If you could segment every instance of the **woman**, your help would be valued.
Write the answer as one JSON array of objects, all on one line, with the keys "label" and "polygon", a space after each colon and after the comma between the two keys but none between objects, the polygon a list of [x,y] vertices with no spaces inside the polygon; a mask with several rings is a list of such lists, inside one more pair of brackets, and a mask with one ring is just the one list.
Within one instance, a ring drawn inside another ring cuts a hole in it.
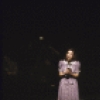
[{"label": "woman", "polygon": [[70,49],[69,49],[66,54],[66,56],[64,60],[60,61],[59,62],[59,63],[58,67],[59,65],[58,72],[59,70],[59,75],[61,78],[59,85],[58,94],[58,100],[79,100],[79,96],[78,85],[77,78],[79,77],[80,67],[80,62],[75,59],[75,54],[74,50]]}]

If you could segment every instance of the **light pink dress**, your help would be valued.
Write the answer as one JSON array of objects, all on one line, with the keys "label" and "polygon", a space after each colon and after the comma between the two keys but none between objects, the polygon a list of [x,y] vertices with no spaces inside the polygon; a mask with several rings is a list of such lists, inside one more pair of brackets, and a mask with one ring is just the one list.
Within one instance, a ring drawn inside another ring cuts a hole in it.
[{"label": "light pink dress", "polygon": [[[58,100],[79,100],[79,94],[78,83],[77,79],[73,78],[68,78],[70,79],[64,78],[62,78],[59,83],[58,94]],[[69,64],[71,65],[68,65],[68,62],[64,60],[60,61],[59,60],[59,65],[57,66],[59,66],[58,70],[59,72],[63,72],[67,69],[65,68],[71,68],[73,73],[81,72],[80,71],[80,62],[78,61],[73,61]]]}]

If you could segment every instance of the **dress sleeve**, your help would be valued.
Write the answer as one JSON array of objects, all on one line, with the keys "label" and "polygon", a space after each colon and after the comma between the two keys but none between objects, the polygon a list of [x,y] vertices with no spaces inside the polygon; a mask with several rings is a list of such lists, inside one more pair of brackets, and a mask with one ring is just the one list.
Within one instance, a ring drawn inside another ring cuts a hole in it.
[{"label": "dress sleeve", "polygon": [[76,63],[75,72],[78,73],[76,72],[81,72],[81,65],[79,61],[77,62]]},{"label": "dress sleeve", "polygon": [[61,72],[62,72],[62,61],[59,61],[58,66],[58,71]]}]

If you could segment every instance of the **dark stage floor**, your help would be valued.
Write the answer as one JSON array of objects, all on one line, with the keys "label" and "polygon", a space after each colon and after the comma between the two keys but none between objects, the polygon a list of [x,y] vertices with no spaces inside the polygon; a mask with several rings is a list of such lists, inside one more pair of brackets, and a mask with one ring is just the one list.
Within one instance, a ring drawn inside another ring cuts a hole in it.
[{"label": "dark stage floor", "polygon": [[[37,86],[33,87],[29,85],[25,87],[24,85],[26,84],[21,85],[23,86],[16,86],[18,87],[14,86],[9,86],[4,89],[3,90],[3,100],[57,100],[57,90],[55,88],[51,87],[52,88],[48,87],[41,88],[36,85]],[[100,95],[96,94],[92,95],[94,94],[88,94],[90,95],[86,95],[80,96],[80,100],[100,100]]]},{"label": "dark stage floor", "polygon": [[[7,80],[9,79],[4,79],[3,84],[3,96],[2,94],[3,99],[1,100],[57,100],[57,92],[58,86],[52,87],[51,86],[48,82],[48,84],[42,84],[44,83],[38,84],[40,83],[34,83],[33,81],[29,80],[26,81],[25,79],[21,78],[19,79],[14,80],[16,79]],[[100,96],[99,93],[92,92],[92,93],[90,92],[89,94],[87,91],[87,93],[83,91],[83,93],[81,93],[80,98],[80,100],[100,100]]]}]

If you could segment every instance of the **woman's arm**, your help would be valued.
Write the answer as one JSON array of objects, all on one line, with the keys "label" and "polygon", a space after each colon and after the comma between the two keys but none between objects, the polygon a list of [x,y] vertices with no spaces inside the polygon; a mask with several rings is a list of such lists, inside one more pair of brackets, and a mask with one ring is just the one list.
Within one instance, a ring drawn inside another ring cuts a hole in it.
[{"label": "woman's arm", "polygon": [[64,76],[65,74],[70,75],[73,77],[77,78],[78,76],[79,78],[79,72],[75,73],[71,72],[71,71],[66,69],[66,72],[59,72],[59,76]]},{"label": "woman's arm", "polygon": [[78,62],[80,61],[76,62],[76,65],[75,72],[71,72],[69,73],[71,76],[76,78],[79,77],[80,69],[80,62]]},{"label": "woman's arm", "polygon": [[76,78],[79,77],[79,73],[70,73],[71,76]]},{"label": "woman's arm", "polygon": [[62,61],[59,61],[58,66],[59,76],[63,76],[65,74],[62,69]]},{"label": "woman's arm", "polygon": [[59,71],[59,76],[63,76],[67,74],[69,74],[69,72],[70,72],[67,68],[65,72],[63,72]]},{"label": "woman's arm", "polygon": [[60,78],[64,78],[65,77],[65,73],[63,72],[59,72],[59,76]]},{"label": "woman's arm", "polygon": [[63,72],[59,72],[59,76],[65,75],[65,73]]}]

